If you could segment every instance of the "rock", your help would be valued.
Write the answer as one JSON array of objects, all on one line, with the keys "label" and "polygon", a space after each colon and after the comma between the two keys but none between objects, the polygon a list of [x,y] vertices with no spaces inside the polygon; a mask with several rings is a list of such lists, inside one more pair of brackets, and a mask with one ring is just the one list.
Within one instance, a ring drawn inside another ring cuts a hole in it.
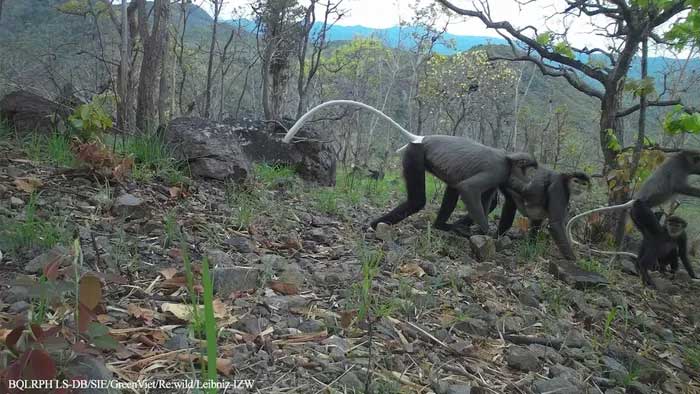
[{"label": "rock", "polygon": [[10,207],[14,209],[17,209],[22,207],[26,204],[25,203],[22,199],[12,196],[10,199]]},{"label": "rock", "polygon": [[385,242],[390,243],[394,241],[394,237],[393,230],[391,226],[382,222],[377,224],[375,231],[375,236],[376,238]]},{"label": "rock", "polygon": [[249,253],[255,253],[257,249],[255,243],[251,240],[245,237],[239,236],[236,236],[225,239],[223,242],[233,250],[237,252],[246,254]]},{"label": "rock", "polygon": [[541,305],[535,296],[534,293],[531,289],[522,289],[524,290],[520,292],[519,297],[519,301],[524,305],[529,306],[535,308],[537,308]]},{"label": "rock", "polygon": [[550,361],[557,364],[564,362],[564,358],[560,355],[558,351],[551,347],[539,344],[528,344],[528,349],[537,355],[541,359]]},{"label": "rock", "polygon": [[541,367],[540,361],[534,353],[527,349],[519,346],[510,346],[505,353],[505,359],[510,367],[526,372],[539,370]]},{"label": "rock", "polygon": [[281,256],[272,254],[267,254],[260,257],[260,262],[266,269],[279,270],[283,269],[287,263],[287,259]]},{"label": "rock", "polygon": [[297,295],[291,296],[277,296],[265,297],[264,300],[265,304],[269,307],[280,312],[285,312],[292,308],[302,308],[309,304],[310,300],[301,296]]},{"label": "rock", "polygon": [[629,374],[628,370],[618,361],[613,358],[606,356],[602,356],[601,360],[603,364],[603,375],[608,378],[613,380],[619,384],[623,382],[628,378]]},{"label": "rock", "polygon": [[468,318],[455,324],[454,328],[467,334],[482,336],[488,336],[490,332],[488,323],[483,320],[471,318]]},{"label": "rock", "polygon": [[639,276],[637,271],[635,262],[628,259],[624,257],[621,261],[621,270],[626,273],[628,273],[635,276]]},{"label": "rock", "polygon": [[652,393],[652,389],[648,386],[638,381],[633,381],[626,386],[625,394],[650,394]]},{"label": "rock", "polygon": [[19,301],[12,303],[9,307],[8,312],[11,314],[19,314],[24,312],[31,308],[31,304],[25,301]]},{"label": "rock", "polygon": [[[104,362],[92,356],[84,355],[78,355],[75,359],[71,360],[66,366],[66,372],[69,377],[78,379],[89,382],[95,382],[99,381],[106,382],[110,381],[114,379],[112,372],[106,366]],[[83,388],[75,391],[80,394],[115,394],[121,391],[109,386],[103,388],[95,387]]]},{"label": "rock", "polygon": [[63,107],[59,104],[27,91],[20,90],[11,93],[3,97],[0,101],[0,119],[7,120],[10,126],[21,132],[30,132],[37,131],[43,133],[52,133],[61,125],[61,121],[70,115],[71,109]]},{"label": "rock", "polygon": [[425,273],[430,276],[437,276],[438,273],[435,264],[429,261],[421,260],[418,264]]},{"label": "rock", "polygon": [[565,260],[556,261],[552,260],[549,266],[549,272],[557,278],[573,286],[578,289],[582,289],[595,286],[607,285],[607,279],[598,273],[585,271],[569,261]]},{"label": "rock", "polygon": [[507,249],[512,245],[512,241],[511,238],[506,235],[499,237],[496,241],[496,251],[501,252]]},{"label": "rock", "polygon": [[36,257],[26,264],[24,268],[25,271],[31,273],[42,273],[45,266],[57,259],[61,259],[59,265],[69,264],[72,260],[70,252],[62,246],[54,246],[51,250]]},{"label": "rock", "polygon": [[536,380],[533,384],[533,392],[538,394],[551,393],[561,393],[572,394],[583,393],[585,392],[567,377],[558,377],[550,379],[544,379]]},{"label": "rock", "polygon": [[189,167],[193,176],[197,177],[221,180],[232,180],[238,182],[244,182],[252,174],[252,164],[249,158],[244,153],[240,144],[236,139],[237,134],[234,127],[199,118],[178,118],[171,121],[168,125],[165,132],[165,140],[172,149],[178,159],[189,162]]},{"label": "rock", "polygon": [[471,248],[477,259],[482,262],[487,261],[491,261],[495,258],[496,248],[495,241],[491,237],[483,235],[474,235],[469,238]]},{"label": "rock", "polygon": [[233,324],[233,328],[253,335],[257,335],[267,328],[269,324],[268,320],[264,318],[252,316],[248,316],[239,320]]},{"label": "rock", "polygon": [[505,316],[496,320],[495,325],[498,330],[504,333],[515,333],[519,332],[522,328],[524,323],[522,318],[518,316]]},{"label": "rock", "polygon": [[234,292],[240,291],[244,291],[257,288],[258,286],[259,270],[245,267],[229,267],[227,268],[217,268],[213,270],[214,291],[221,296],[227,296]]},{"label": "rock", "polygon": [[119,196],[112,205],[111,211],[113,215],[122,218],[141,219],[145,217],[147,213],[147,209],[142,199],[127,193]]},{"label": "rock", "polygon": [[470,394],[471,392],[471,386],[466,384],[458,384],[454,385],[449,385],[446,390],[444,394]]},{"label": "rock", "polygon": [[312,228],[309,234],[312,240],[318,243],[323,244],[327,244],[325,245],[331,244],[328,229],[320,228]]},{"label": "rock", "polygon": [[578,375],[577,371],[572,368],[560,364],[556,364],[549,367],[549,378],[562,377],[566,377],[573,381],[573,379],[577,379]]},{"label": "rock", "polygon": [[324,330],[324,326],[323,322],[316,320],[307,320],[303,322],[298,326],[299,330],[305,333],[310,333],[319,332]]},{"label": "rock", "polygon": [[352,370],[343,376],[339,379],[338,384],[342,387],[346,388],[348,392],[364,392],[365,384]]},{"label": "rock", "polygon": [[179,350],[189,348],[191,345],[190,341],[187,335],[186,331],[184,332],[174,332],[172,337],[167,340],[164,345],[167,348],[171,350]]},{"label": "rock", "polygon": [[299,267],[295,264],[290,264],[280,273],[279,278],[283,282],[294,284],[297,288],[301,288],[305,281],[305,277]]},{"label": "rock", "polygon": [[286,132],[285,127],[291,127],[291,120],[283,126],[275,122],[236,120],[226,120],[223,124],[202,118],[184,117],[172,120],[166,128],[166,140],[174,149],[179,158],[189,160],[192,174],[203,178],[244,180],[251,174],[252,162],[262,162],[272,164],[283,164],[295,168],[302,178],[328,186],[335,186],[336,161],[331,146],[321,141],[325,140],[323,133],[314,131],[311,127],[305,127],[296,135],[308,138],[291,144],[284,143],[281,138]]},{"label": "rock", "polygon": [[219,268],[233,267],[235,265],[233,260],[231,256],[226,253],[218,249],[208,250],[206,255],[209,261],[210,267]]}]

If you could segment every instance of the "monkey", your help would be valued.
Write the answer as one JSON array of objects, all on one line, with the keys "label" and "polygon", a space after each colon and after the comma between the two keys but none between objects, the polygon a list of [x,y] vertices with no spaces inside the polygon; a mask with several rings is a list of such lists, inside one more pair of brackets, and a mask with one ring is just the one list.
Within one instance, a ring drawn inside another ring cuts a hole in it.
[{"label": "monkey", "polygon": [[[675,274],[679,268],[678,259],[681,260],[690,277],[696,278],[695,274],[688,258],[688,250],[687,246],[688,242],[686,232],[687,222],[679,216],[671,215],[666,218],[662,227],[665,233],[665,240],[660,247],[657,253],[658,259],[652,267],[662,273],[666,273],[666,266],[670,267],[671,273]],[[639,256],[644,256],[649,252],[645,250],[651,246],[643,242],[640,247]],[[658,221],[663,214],[658,211],[655,215]]]},{"label": "monkey", "polygon": [[[511,170],[512,174],[506,184],[500,190],[505,198],[498,226],[497,235],[502,237],[512,226],[516,211],[527,217],[531,225],[528,237],[533,240],[541,229],[545,220],[549,220],[549,231],[557,246],[564,258],[575,261],[577,257],[566,234],[564,224],[568,214],[568,207],[571,197],[577,198],[591,189],[591,181],[589,176],[582,172],[560,173],[541,166],[526,174],[520,175],[516,169]],[[491,205],[489,212],[495,209],[495,205]],[[465,218],[461,222],[470,222]]]},{"label": "monkey", "polygon": [[438,135],[420,136],[410,133],[393,120],[375,108],[365,104],[349,100],[332,100],[316,106],[301,117],[286,134],[283,141],[289,143],[292,137],[313,113],[327,106],[335,104],[348,104],[367,109],[386,119],[400,131],[410,142],[397,151],[403,152],[402,164],[408,199],[394,209],[370,223],[370,227],[375,230],[380,221],[391,225],[399,222],[421,210],[426,205],[425,180],[425,173],[430,172],[447,185],[435,224],[435,228],[451,228],[446,222],[456,206],[458,197],[462,199],[470,215],[478,225],[481,233],[489,234],[489,228],[485,213],[496,189],[507,181],[513,168],[522,168],[537,167],[537,162],[530,154],[521,152],[508,153],[504,150],[486,146],[466,137]]},{"label": "monkey", "polygon": [[[674,195],[678,194],[696,197],[700,197],[700,188],[688,185],[688,176],[693,175],[700,175],[700,151],[694,150],[681,150],[676,153],[669,155],[659,167],[644,182],[638,192],[634,194],[633,199],[623,204],[594,209],[575,216],[567,223],[567,233],[571,238],[571,227],[576,220],[595,212],[611,211],[631,208],[630,215],[635,226],[642,234],[644,247],[643,253],[638,256],[627,252],[608,252],[591,249],[596,252],[607,254],[632,256],[636,262],[643,284],[651,288],[656,287],[647,270],[654,267],[659,258],[660,254],[664,254],[668,240],[667,230],[662,227],[652,209],[663,204],[671,199]],[[581,244],[574,240],[577,245]]]}]

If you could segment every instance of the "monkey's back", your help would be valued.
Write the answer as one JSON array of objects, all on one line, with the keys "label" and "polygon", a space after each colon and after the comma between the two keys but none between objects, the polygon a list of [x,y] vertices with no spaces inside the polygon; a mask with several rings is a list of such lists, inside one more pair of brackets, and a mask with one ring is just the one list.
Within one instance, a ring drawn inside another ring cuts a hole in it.
[{"label": "monkey's back", "polygon": [[484,145],[465,137],[461,137],[438,135],[431,135],[424,138],[422,143],[424,148],[426,164],[426,168],[437,177],[452,186],[456,185],[460,182],[477,174],[484,173],[493,178],[505,178],[509,172],[505,151]]}]

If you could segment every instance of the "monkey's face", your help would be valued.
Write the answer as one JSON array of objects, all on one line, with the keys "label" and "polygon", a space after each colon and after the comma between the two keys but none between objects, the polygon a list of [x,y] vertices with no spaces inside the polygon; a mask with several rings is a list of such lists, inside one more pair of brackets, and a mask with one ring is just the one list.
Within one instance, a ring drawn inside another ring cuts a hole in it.
[{"label": "monkey's face", "polygon": [[674,239],[682,235],[685,231],[687,224],[684,220],[678,217],[672,216],[666,220],[666,228],[668,233],[670,237],[674,238]]},{"label": "monkey's face", "polygon": [[580,196],[587,192],[590,188],[590,182],[587,180],[575,177],[569,178],[569,192],[571,197],[575,198]]}]

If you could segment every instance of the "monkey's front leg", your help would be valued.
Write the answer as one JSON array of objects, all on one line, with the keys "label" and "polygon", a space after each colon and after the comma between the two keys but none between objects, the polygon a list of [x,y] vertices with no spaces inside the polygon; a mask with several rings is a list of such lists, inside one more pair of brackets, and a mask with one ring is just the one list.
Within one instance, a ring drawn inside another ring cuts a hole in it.
[{"label": "monkey's front leg", "polygon": [[468,211],[471,218],[477,223],[482,234],[489,234],[490,230],[482,202],[482,194],[491,189],[495,188],[498,180],[486,173],[480,173],[461,182],[457,186],[461,197]]}]

